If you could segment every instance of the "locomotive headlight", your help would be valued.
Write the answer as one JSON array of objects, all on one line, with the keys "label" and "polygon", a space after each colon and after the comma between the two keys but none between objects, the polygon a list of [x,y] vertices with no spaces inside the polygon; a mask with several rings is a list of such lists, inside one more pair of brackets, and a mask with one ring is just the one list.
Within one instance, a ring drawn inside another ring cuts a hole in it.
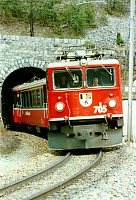
[{"label": "locomotive headlight", "polygon": [[116,105],[116,101],[114,100],[110,100],[109,102],[109,106],[110,108],[114,108]]},{"label": "locomotive headlight", "polygon": [[57,102],[55,106],[56,110],[56,111],[61,112],[63,111],[65,106],[63,102]]}]

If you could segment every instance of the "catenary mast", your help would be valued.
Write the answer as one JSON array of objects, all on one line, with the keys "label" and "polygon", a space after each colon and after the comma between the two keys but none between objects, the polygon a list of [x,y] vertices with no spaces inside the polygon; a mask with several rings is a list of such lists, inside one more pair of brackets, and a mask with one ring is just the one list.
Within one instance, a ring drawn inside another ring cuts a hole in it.
[{"label": "catenary mast", "polygon": [[132,94],[133,78],[133,66],[134,50],[134,22],[135,18],[134,20],[135,14],[135,0],[131,0],[130,15],[130,43],[129,60],[129,85],[128,102],[128,116],[127,133],[127,139],[129,143],[133,141],[132,128]]}]

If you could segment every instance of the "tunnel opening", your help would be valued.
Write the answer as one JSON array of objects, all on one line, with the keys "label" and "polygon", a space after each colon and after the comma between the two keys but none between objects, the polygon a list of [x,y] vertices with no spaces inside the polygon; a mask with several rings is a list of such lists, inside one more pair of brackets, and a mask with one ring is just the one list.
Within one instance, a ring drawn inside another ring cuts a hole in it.
[{"label": "tunnel opening", "polygon": [[43,69],[32,67],[26,67],[24,68],[20,68],[14,71],[7,77],[3,83],[1,93],[1,114],[4,126],[5,127],[9,125],[10,123],[10,111],[13,105],[12,104],[12,97],[11,88],[17,85],[32,81],[34,79],[41,79],[46,77],[46,71],[41,70]]}]

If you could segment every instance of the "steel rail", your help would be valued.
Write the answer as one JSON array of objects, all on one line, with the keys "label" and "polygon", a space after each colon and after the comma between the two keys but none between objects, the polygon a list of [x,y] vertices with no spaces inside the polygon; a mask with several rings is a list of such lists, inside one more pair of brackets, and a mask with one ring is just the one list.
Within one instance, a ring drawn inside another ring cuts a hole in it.
[{"label": "steel rail", "polygon": [[65,180],[58,183],[50,187],[43,190],[28,197],[23,199],[24,200],[34,200],[45,197],[47,194],[57,190],[61,187],[76,179],[84,173],[86,172],[95,166],[101,159],[103,155],[103,152],[100,150],[99,154],[96,157],[92,162],[80,171],[76,173],[70,177],[66,179]]},{"label": "steel rail", "polygon": [[15,181],[11,182],[8,184],[6,184],[2,186],[0,186],[0,197],[6,194],[8,194],[14,191],[19,187],[24,186],[22,185],[28,184],[26,183],[35,179],[39,179],[38,178],[43,176],[44,174],[48,172],[54,168],[55,168],[61,165],[62,163],[67,161],[70,157],[70,152],[68,153],[62,158],[55,162],[51,165],[34,173],[22,178]]}]

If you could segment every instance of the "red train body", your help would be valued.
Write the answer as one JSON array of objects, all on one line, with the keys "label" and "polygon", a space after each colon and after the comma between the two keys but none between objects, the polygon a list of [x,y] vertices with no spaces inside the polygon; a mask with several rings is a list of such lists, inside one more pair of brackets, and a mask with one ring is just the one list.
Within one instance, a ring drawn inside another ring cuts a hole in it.
[{"label": "red train body", "polygon": [[[78,61],[71,61],[55,63],[50,64],[46,69],[46,78],[29,83],[25,83],[21,85],[12,88],[13,96],[13,107],[12,114],[13,112],[11,123],[13,125],[18,125],[27,126],[29,129],[34,128],[39,132],[43,131],[48,132],[48,145],[50,149],[78,149],[97,148],[115,146],[122,143],[123,112],[122,107],[122,92],[121,81],[120,66],[118,61],[114,59],[110,60],[92,60],[82,59]],[[93,85],[93,79],[95,78],[99,79],[97,85]],[[60,82],[64,78],[66,82],[63,86]]]}]

